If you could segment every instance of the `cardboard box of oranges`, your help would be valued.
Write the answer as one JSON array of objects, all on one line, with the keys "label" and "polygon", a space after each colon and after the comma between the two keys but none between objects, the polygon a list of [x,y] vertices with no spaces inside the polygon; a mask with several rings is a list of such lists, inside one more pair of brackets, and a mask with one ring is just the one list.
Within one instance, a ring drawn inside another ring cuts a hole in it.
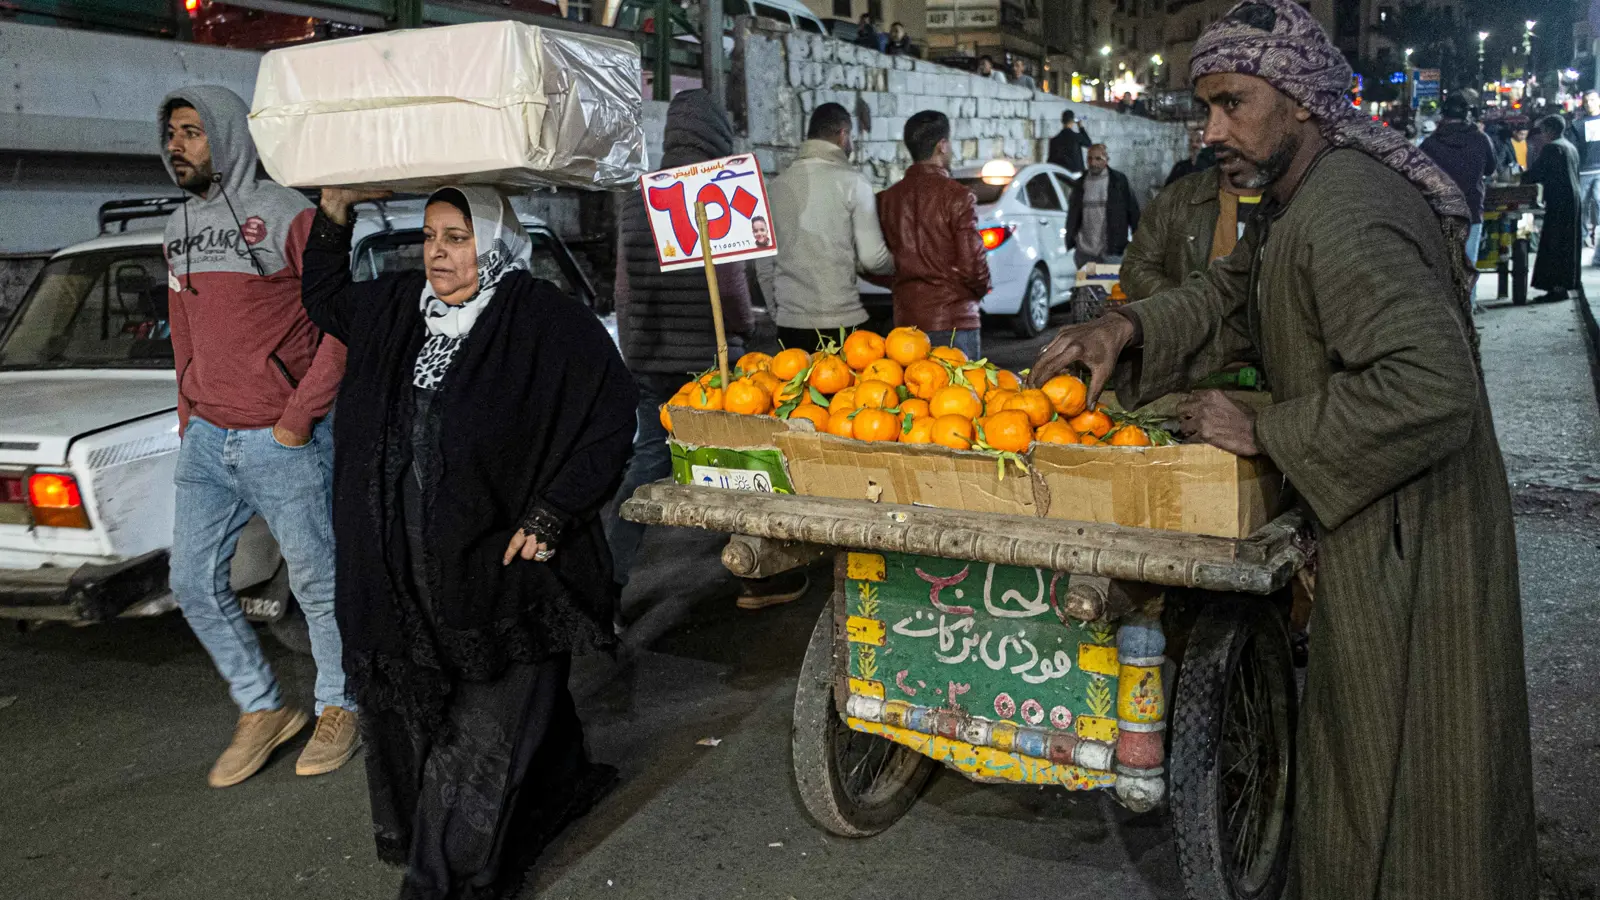
[{"label": "cardboard box of oranges", "polygon": [[[1278,475],[1265,460],[1242,459],[1207,445],[1178,445],[1157,426],[1161,415],[1087,406],[1085,384],[1071,376],[1058,376],[1037,389],[1025,389],[1017,375],[947,348],[937,348],[916,328],[896,328],[886,338],[858,330],[814,354],[793,348],[774,355],[748,353],[735,364],[725,390],[717,373],[707,373],[687,383],[661,411],[671,435],[678,482],[806,495],[1168,529],[1230,537],[1246,536],[1278,512]],[[729,475],[729,471],[764,471],[761,485],[753,475]]]}]

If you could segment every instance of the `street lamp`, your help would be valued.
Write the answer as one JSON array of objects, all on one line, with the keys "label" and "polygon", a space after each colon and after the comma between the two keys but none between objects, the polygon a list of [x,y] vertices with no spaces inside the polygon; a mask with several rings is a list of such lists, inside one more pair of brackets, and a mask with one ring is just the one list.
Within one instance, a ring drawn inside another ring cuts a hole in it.
[{"label": "street lamp", "polygon": [[1491,34],[1486,31],[1480,31],[1477,36],[1479,45],[1478,52],[1478,79],[1480,90],[1483,86],[1484,82],[1484,65],[1485,41]]},{"label": "street lamp", "polygon": [[1110,44],[1102,46],[1100,50],[1100,54],[1102,58],[1100,69],[1100,92],[1102,102],[1107,101],[1109,97],[1108,76],[1108,58],[1112,51]]},{"label": "street lamp", "polygon": [[1160,54],[1154,54],[1150,57],[1151,67],[1151,76],[1150,80],[1152,89],[1161,84],[1160,79],[1160,68],[1164,63]]},{"label": "street lamp", "polygon": [[1411,63],[1411,57],[1415,48],[1404,48],[1405,99],[1408,107],[1414,105],[1415,92],[1413,83]]}]

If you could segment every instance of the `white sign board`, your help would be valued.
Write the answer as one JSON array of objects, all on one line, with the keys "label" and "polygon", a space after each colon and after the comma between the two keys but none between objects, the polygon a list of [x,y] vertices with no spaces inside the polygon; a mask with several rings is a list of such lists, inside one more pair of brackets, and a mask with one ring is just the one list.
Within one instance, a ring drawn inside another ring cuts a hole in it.
[{"label": "white sign board", "polygon": [[743,154],[641,175],[640,183],[662,270],[667,271],[703,266],[703,253],[694,208],[697,202],[706,204],[712,260],[715,264],[777,255],[766,191],[758,163],[752,154]]}]

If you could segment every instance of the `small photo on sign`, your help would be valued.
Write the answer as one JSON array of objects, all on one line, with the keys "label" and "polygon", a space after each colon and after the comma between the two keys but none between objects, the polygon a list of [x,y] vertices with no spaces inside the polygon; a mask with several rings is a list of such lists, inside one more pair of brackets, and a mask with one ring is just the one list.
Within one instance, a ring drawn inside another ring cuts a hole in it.
[{"label": "small photo on sign", "polygon": [[639,179],[662,271],[703,266],[704,252],[694,209],[697,203],[705,203],[713,264],[777,255],[777,250],[764,183],[759,166],[753,154],[742,154],[645,174]]}]

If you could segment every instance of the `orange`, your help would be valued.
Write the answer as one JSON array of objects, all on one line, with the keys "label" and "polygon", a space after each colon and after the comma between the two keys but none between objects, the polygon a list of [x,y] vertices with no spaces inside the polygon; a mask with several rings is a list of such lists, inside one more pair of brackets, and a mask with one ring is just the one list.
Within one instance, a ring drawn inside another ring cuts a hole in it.
[{"label": "orange", "polygon": [[1109,416],[1099,410],[1089,410],[1081,413],[1069,419],[1068,424],[1075,430],[1081,433],[1093,433],[1097,438],[1103,437],[1112,430],[1113,423]]},{"label": "orange", "polygon": [[821,355],[813,362],[811,372],[808,378],[808,383],[824,395],[831,395],[851,386],[854,380],[854,374],[844,360],[834,355]]},{"label": "orange", "polygon": [[772,409],[771,395],[759,385],[747,379],[740,379],[732,382],[725,393],[723,408],[729,412],[746,415],[764,415]]},{"label": "orange", "polygon": [[903,431],[899,439],[900,443],[911,444],[927,444],[932,443],[932,436],[936,420],[928,417],[921,417],[913,420],[909,431]]},{"label": "orange", "polygon": [[858,330],[850,334],[843,343],[842,350],[845,361],[853,370],[862,371],[874,362],[883,358],[885,354],[885,342],[883,338],[869,331]]},{"label": "orange", "polygon": [[1065,421],[1057,420],[1048,422],[1038,428],[1035,434],[1035,440],[1041,443],[1064,444],[1076,444],[1080,442],[1080,436]]},{"label": "orange", "polygon": [[789,413],[789,420],[804,419],[811,422],[818,433],[825,433],[828,429],[830,417],[829,411],[812,403],[802,403]]},{"label": "orange", "polygon": [[704,410],[719,410],[723,408],[723,391],[718,388],[701,386],[690,391],[688,395],[688,405],[694,408]]},{"label": "orange", "polygon": [[861,409],[871,408],[878,409],[897,407],[898,397],[894,386],[884,382],[872,380],[865,380],[854,388],[854,402]]},{"label": "orange", "polygon": [[672,427],[669,409],[669,404],[662,404],[659,409],[659,420],[667,432],[671,433]]},{"label": "orange", "polygon": [[828,410],[832,412],[842,410],[847,412],[856,408],[856,388],[847,388],[833,395],[829,400]]},{"label": "orange", "polygon": [[808,387],[803,383],[790,387],[788,382],[780,382],[779,387],[772,392],[775,407],[784,405],[797,398],[804,398]]},{"label": "orange", "polygon": [[986,407],[986,412],[991,413],[1002,411],[1010,401],[1018,395],[1016,391],[1001,388],[997,388],[987,394],[985,399]]},{"label": "orange", "polygon": [[887,357],[903,366],[908,366],[917,361],[928,358],[931,348],[931,342],[925,333],[914,327],[900,327],[892,330],[885,340],[885,351]]},{"label": "orange", "polygon": [[930,435],[932,442],[954,449],[963,450],[970,449],[974,433],[972,421],[966,417],[958,415],[945,415],[934,418]]},{"label": "orange", "polygon": [[905,384],[913,396],[926,400],[931,400],[935,393],[949,384],[949,374],[943,366],[930,360],[918,360],[907,366],[905,373]]},{"label": "orange", "polygon": [[757,371],[747,376],[751,382],[760,386],[772,397],[776,398],[782,390],[784,382],[772,375],[767,371]]},{"label": "orange", "polygon": [[898,417],[891,413],[881,409],[864,408],[854,413],[853,426],[853,435],[855,439],[865,441],[897,441],[903,428]]},{"label": "orange", "polygon": [[932,347],[928,356],[932,359],[941,360],[950,364],[959,366],[960,364],[968,362],[968,358],[964,352],[956,348],[947,346]]},{"label": "orange", "polygon": [[961,367],[961,373],[980,398],[986,395],[995,386],[990,376],[991,370],[985,366],[972,365]]},{"label": "orange", "polygon": [[853,422],[851,418],[851,411],[839,411],[831,411],[828,422],[827,430],[829,434],[847,438],[853,438]]},{"label": "orange", "polygon": [[997,450],[1016,453],[1026,452],[1033,440],[1034,434],[1032,424],[1027,413],[1017,409],[1009,409],[994,414],[988,417],[984,426],[984,439],[987,444]]},{"label": "orange", "polygon": [[1019,410],[1025,413],[1033,427],[1042,426],[1055,415],[1051,399],[1041,390],[1029,389],[1021,392],[1007,401],[1003,409],[1008,410]]},{"label": "orange", "polygon": [[776,377],[784,381],[790,380],[805,370],[811,363],[810,355],[807,351],[797,348],[791,348],[782,351],[771,359],[768,370]]},{"label": "orange", "polygon": [[860,381],[874,380],[881,381],[897,387],[904,383],[904,368],[897,362],[891,359],[884,358],[873,362],[859,372]]},{"label": "orange", "polygon": [[927,418],[932,416],[929,401],[913,398],[899,402],[899,408],[903,416],[911,416],[915,418]]},{"label": "orange", "polygon": [[930,413],[936,417],[948,415],[960,415],[970,419],[982,415],[984,411],[982,401],[971,389],[954,385],[939,389],[929,401]]},{"label": "orange", "polygon": [[1080,436],[1079,443],[1086,445],[1100,445],[1102,442],[1099,437],[1091,432],[1087,432]]},{"label": "orange", "polygon": [[1008,370],[998,370],[995,374],[995,383],[997,388],[1015,391],[1021,391],[1021,382],[1018,376]]},{"label": "orange", "polygon": [[1152,442],[1147,432],[1138,426],[1130,425],[1124,425],[1111,434],[1109,442],[1112,446],[1134,447],[1151,446]]},{"label": "orange", "polygon": [[773,358],[766,353],[758,352],[749,352],[740,357],[735,365],[747,375],[751,375],[757,372],[766,372],[770,367]]},{"label": "orange", "polygon": [[1065,417],[1077,416],[1086,409],[1086,386],[1082,380],[1070,375],[1059,375],[1046,382],[1041,388],[1052,404],[1056,412]]}]

